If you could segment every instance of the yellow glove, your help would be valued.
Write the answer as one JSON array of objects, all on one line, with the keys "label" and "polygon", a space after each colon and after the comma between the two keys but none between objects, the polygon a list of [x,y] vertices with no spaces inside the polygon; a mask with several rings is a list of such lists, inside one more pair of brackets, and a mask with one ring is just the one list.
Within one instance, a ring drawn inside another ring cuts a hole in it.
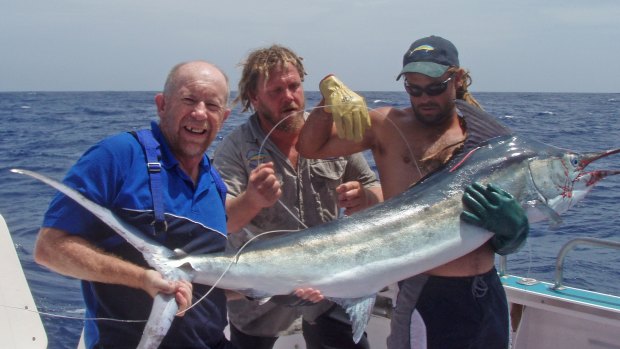
[{"label": "yellow glove", "polygon": [[320,82],[319,89],[325,101],[326,108],[325,109],[328,113],[332,113],[334,121],[339,137],[358,142],[362,140],[365,132],[370,126],[370,119],[364,98],[352,91],[333,75],[329,75]]}]

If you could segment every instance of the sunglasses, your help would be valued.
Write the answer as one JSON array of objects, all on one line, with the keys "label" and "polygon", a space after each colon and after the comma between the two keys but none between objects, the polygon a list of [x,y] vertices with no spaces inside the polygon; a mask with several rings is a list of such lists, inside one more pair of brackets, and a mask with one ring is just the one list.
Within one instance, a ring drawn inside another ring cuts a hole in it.
[{"label": "sunglasses", "polygon": [[431,84],[425,87],[421,87],[416,85],[410,85],[406,79],[404,81],[404,85],[406,92],[410,95],[414,97],[421,97],[425,93],[429,96],[436,96],[441,94],[445,92],[447,88],[449,81],[454,78],[454,74],[451,74],[445,81],[438,83]]}]

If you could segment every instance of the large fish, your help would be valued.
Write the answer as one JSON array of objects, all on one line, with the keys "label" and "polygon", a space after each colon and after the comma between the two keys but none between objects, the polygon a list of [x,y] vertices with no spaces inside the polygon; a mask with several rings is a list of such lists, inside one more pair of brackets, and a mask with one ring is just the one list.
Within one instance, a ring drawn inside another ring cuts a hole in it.
[{"label": "large fish", "polygon": [[[285,236],[250,242],[238,256],[225,253],[180,257],[176,258],[174,252],[160,246],[117,218],[108,210],[95,204],[64,185],[29,171],[13,170],[40,179],[76,200],[112,227],[145,255],[146,260],[166,277],[187,279],[200,283],[238,291],[247,295],[260,298],[291,293],[296,288],[310,287],[318,289],[328,298],[343,306],[352,318],[355,341],[359,340],[370,316],[376,293],[388,285],[446,263],[472,251],[486,242],[493,235],[478,227],[464,223],[459,217],[463,209],[461,200],[464,188],[473,182],[493,183],[514,195],[525,208],[531,223],[550,218],[554,225],[560,222],[559,216],[586,195],[598,181],[607,176],[619,174],[617,170],[586,171],[585,167],[597,159],[620,152],[620,148],[599,153],[579,154],[512,135],[496,138],[485,143],[464,156],[462,160],[424,179],[405,192],[358,214]],[[162,307],[171,306],[173,310],[152,312],[141,345],[154,347],[165,333],[167,321],[171,321],[176,309],[174,298],[156,300]]]}]

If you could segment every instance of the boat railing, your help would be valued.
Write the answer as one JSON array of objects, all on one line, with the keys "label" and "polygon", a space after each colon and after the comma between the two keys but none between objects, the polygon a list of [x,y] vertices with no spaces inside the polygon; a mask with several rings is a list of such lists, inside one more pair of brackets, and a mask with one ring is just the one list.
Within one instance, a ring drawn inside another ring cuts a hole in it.
[{"label": "boat railing", "polygon": [[[563,289],[562,283],[563,279],[564,263],[567,254],[577,246],[580,245],[587,245],[611,248],[620,250],[620,242],[594,238],[583,237],[574,239],[564,244],[560,250],[556,259],[556,268],[554,285],[551,288],[555,290]],[[501,277],[506,274],[507,258],[506,256],[500,256],[499,261],[499,273]]]},{"label": "boat railing", "polygon": [[570,241],[563,246],[558,254],[556,261],[556,269],[554,286],[552,288],[555,290],[561,289],[562,285],[564,265],[564,260],[567,254],[578,245],[590,245],[600,247],[604,247],[618,249],[620,250],[620,242],[613,241],[594,238],[577,238]]}]

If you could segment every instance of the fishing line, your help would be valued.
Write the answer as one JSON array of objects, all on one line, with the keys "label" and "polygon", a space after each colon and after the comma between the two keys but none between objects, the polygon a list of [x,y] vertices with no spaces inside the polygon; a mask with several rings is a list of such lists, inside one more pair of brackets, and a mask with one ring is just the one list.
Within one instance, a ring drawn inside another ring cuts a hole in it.
[{"label": "fishing line", "polygon": [[[386,114],[386,118],[394,128],[406,146],[414,165],[417,170],[421,178],[423,176],[422,172],[415,157],[412,149],[408,141],[402,132],[393,120]],[[301,112],[292,112],[274,125],[266,135],[259,147],[258,154],[261,155],[266,143],[270,136],[276,129],[279,125],[289,118],[297,115]],[[284,208],[286,212],[298,222],[302,225],[303,228],[308,228],[306,224],[304,224],[279,198],[278,203]],[[318,106],[307,109],[300,113],[310,112],[315,109],[330,107],[335,105],[324,105],[322,106]],[[262,157],[258,156],[258,164],[260,165],[262,161]],[[366,107],[369,112],[376,110]]]},{"label": "fishing line", "polygon": [[[238,260],[241,253],[246,247],[249,244],[254,240],[264,235],[279,233],[294,232],[299,230],[275,230],[271,231],[267,231],[256,235],[243,244],[231,259],[231,261],[219,277],[207,292],[186,309],[183,312],[187,312],[203,300],[214,290],[233,264],[237,263]],[[109,321],[125,323],[140,323],[147,322],[147,320],[129,320],[109,318],[98,318],[100,317],[90,318],[80,317],[65,315],[60,315],[52,313],[28,309],[28,307],[22,307],[6,305],[0,305],[0,307],[24,311],[38,314],[44,316],[67,319],[85,321]],[[182,312],[179,312],[174,315],[180,315]]]},{"label": "fishing line", "polygon": [[411,147],[409,143],[400,129],[395,123],[387,114],[386,116],[386,120],[388,120],[394,127],[398,133],[405,144],[409,152],[411,157],[421,179],[423,176],[422,172],[418,164]]},{"label": "fishing line", "polygon": [[[275,230],[260,233],[254,236],[242,245],[233,257],[231,261],[226,268],[207,292],[186,309],[182,312],[187,312],[207,297],[216,287],[228,271],[238,260],[241,253],[245,247],[256,239],[264,235],[282,232],[293,232],[299,230]],[[69,319],[84,321],[110,321],[126,323],[134,323],[147,322],[147,320],[129,320],[106,318],[89,318],[61,315],[29,309],[4,305],[0,305],[2,307],[15,309],[39,314],[45,316],[58,318]],[[418,172],[422,176],[421,171],[413,154],[412,148],[402,132],[398,127],[387,115],[386,119],[392,124],[407,148]],[[265,147],[266,142],[270,136],[282,122],[291,117],[296,116],[299,112],[292,112],[274,125],[266,135],[259,148],[259,156]],[[278,202],[286,212],[305,228],[309,228],[279,199]],[[311,108],[307,111],[311,111],[318,108],[324,108],[331,105],[324,105]],[[263,158],[259,157],[259,166]],[[367,107],[368,111],[373,111],[373,109]],[[175,315],[179,315],[180,312]]]},{"label": "fishing line", "polygon": [[50,317],[66,319],[86,321],[87,320],[102,320],[119,322],[132,323],[136,323],[145,322],[148,320],[126,320],[107,318],[88,318],[71,316],[65,315],[61,315],[40,311],[36,310],[32,310],[27,307],[21,307],[5,305],[0,305],[0,307],[18,310],[24,311]]},{"label": "fishing line", "polygon": [[[412,149],[408,141],[404,135],[401,130],[396,124],[389,116],[390,115],[385,115],[386,120],[390,122],[392,126],[394,126],[395,129],[402,140],[405,144],[412,160],[421,178],[423,176],[422,172],[419,166],[415,157]],[[311,110],[321,108],[325,108],[331,106],[335,106],[333,105],[325,105],[323,106],[319,106],[309,109]],[[374,111],[379,108],[371,108],[365,107],[367,108],[369,112]]]},{"label": "fishing line", "polygon": [[528,267],[526,275],[529,278],[533,262],[532,255],[532,247],[530,242],[527,238],[526,240],[526,244],[528,251]]},{"label": "fishing line", "polygon": [[[262,157],[261,157],[263,149],[269,137],[276,129],[279,125],[292,116],[296,116],[299,112],[292,112],[274,125],[271,129],[266,135],[260,145],[258,152],[259,155],[258,160],[258,165],[262,164]],[[278,198],[278,203],[284,208],[286,212],[305,228],[309,227],[304,223]],[[303,111],[302,114],[303,117]]]},{"label": "fishing line", "polygon": [[[147,320],[129,320],[106,318],[88,318],[64,315],[61,315],[34,310],[0,304],[1,307],[9,308],[31,312],[44,316],[85,321],[103,321],[101,320],[128,323],[147,322]],[[237,261],[240,254],[245,247],[252,241],[261,236],[272,233],[279,232],[287,232],[283,230],[281,231],[268,231],[254,236],[243,245],[237,252],[227,267],[208,291],[184,311],[184,312],[188,311],[207,297],[226,274],[232,265]],[[266,141],[273,131],[283,122],[288,118],[295,115],[297,113],[292,113],[281,120],[270,130],[261,144],[259,150],[259,154],[261,154]],[[305,228],[307,227],[279,198],[278,201],[283,208]],[[261,160],[259,157],[259,165]],[[180,315],[179,311],[176,315]]]},{"label": "fishing line", "polygon": [[[182,312],[187,312],[194,307],[203,300],[214,290],[233,264],[236,264],[242,251],[254,240],[264,235],[276,233],[294,232],[299,230],[275,230],[271,231],[268,231],[255,235],[242,245],[232,258],[229,264],[207,292],[195,302],[190,306]],[[175,315],[179,315],[181,312],[180,312]],[[246,228],[243,229],[248,232]]]}]

